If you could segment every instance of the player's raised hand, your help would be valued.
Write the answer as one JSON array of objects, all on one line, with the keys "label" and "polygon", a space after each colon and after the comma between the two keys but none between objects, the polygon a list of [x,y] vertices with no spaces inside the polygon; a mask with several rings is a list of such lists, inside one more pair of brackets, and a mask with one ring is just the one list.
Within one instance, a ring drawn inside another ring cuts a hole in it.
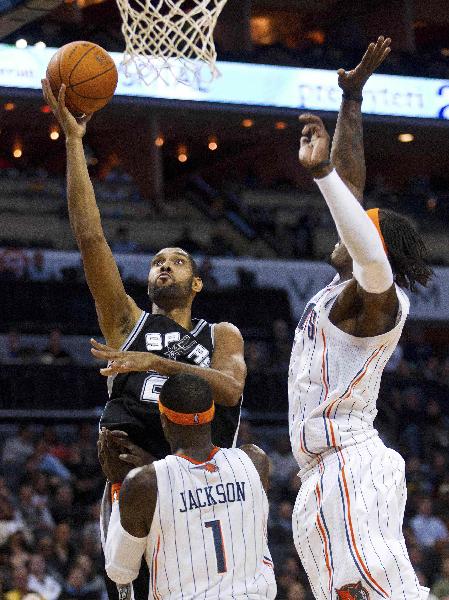
[{"label": "player's raised hand", "polygon": [[122,431],[109,431],[108,444],[111,444],[120,451],[119,457],[121,461],[133,467],[138,467],[150,464],[154,461],[154,457],[131,441],[126,433]]},{"label": "player's raised hand", "polygon": [[151,369],[154,363],[156,356],[149,352],[120,351],[98,342],[94,339],[91,339],[92,348],[91,352],[95,358],[108,361],[108,366],[104,368],[100,369],[100,373],[105,376],[109,376],[121,373],[125,373],[135,371],[147,371]]},{"label": "player's raised hand", "polygon": [[56,118],[60,124],[67,138],[72,137],[82,138],[85,134],[86,130],[86,126],[92,115],[86,115],[80,118],[75,118],[70,112],[66,106],[65,99],[66,86],[62,84],[59,91],[58,99],[56,99],[53,93],[49,81],[46,79],[41,80],[44,98],[52,110]]},{"label": "player's raised hand", "polygon": [[353,70],[346,71],[342,68],[338,70],[338,84],[345,94],[356,98],[361,96],[364,85],[375,70],[379,67],[391,51],[390,45],[392,40],[381,35],[375,43],[371,43],[365,53],[360,63]]},{"label": "player's raised hand", "polygon": [[318,116],[310,114],[304,114],[299,117],[299,121],[303,124],[302,135],[300,142],[299,159],[302,166],[309,170],[313,170],[329,159],[329,151],[330,139],[322,120]]},{"label": "player's raised hand", "polygon": [[134,467],[119,458],[122,451],[120,447],[114,445],[111,441],[111,432],[103,427],[100,432],[99,439],[97,443],[98,457],[103,472],[108,481],[115,483],[123,481],[127,474]]}]

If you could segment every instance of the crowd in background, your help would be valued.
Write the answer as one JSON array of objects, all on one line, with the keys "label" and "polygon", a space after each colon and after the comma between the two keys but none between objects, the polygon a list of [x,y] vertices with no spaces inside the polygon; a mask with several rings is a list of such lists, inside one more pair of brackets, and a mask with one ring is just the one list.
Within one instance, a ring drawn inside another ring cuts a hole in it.
[{"label": "crowd in background", "polygon": [[[324,203],[318,203],[311,212],[298,200],[301,191],[293,180],[273,181],[271,185],[259,181],[251,170],[244,169],[224,186],[218,184],[214,187],[205,181],[198,172],[192,175],[178,196],[199,209],[210,230],[210,238],[206,245],[194,229],[180,217],[184,226],[178,237],[169,242],[199,256],[240,256],[248,253],[248,247],[241,245],[237,238],[230,236],[226,226],[230,224],[245,237],[253,241],[264,240],[278,258],[315,260],[324,259],[315,241],[316,230],[325,228],[333,231],[334,227]],[[409,180],[406,185],[398,188],[391,185],[380,173],[372,177],[367,187],[365,199],[367,206],[378,206],[405,213],[418,224],[419,228],[434,232],[442,231],[448,216],[448,182],[423,175]],[[113,252],[124,254],[150,253],[159,250],[151,239],[151,230],[144,245],[133,240],[133,221],[123,208],[132,202],[139,220],[152,220],[155,216],[155,205],[143,201],[132,178],[117,165],[102,179],[93,174],[98,202],[108,201],[108,208],[101,208],[103,217],[114,221],[114,229],[108,240]],[[32,260],[26,259],[20,248],[55,248],[55,239],[19,239],[15,236],[11,237],[3,233],[0,238],[0,279],[28,278],[39,281],[44,278],[43,254],[37,250]],[[49,198],[45,202],[51,202],[60,220],[68,220],[63,180],[42,169],[27,168],[22,171],[12,167],[2,168],[0,163],[0,177],[23,184],[22,196],[33,198],[37,194]],[[268,204],[261,202],[254,204],[245,201],[245,194],[248,190],[252,193],[272,191],[274,196]],[[298,199],[296,210],[289,209],[289,217],[285,219],[286,208],[275,202],[277,193]],[[432,256],[433,263],[447,263],[444,257]],[[173,198],[168,198],[164,204],[176,203]],[[9,214],[5,213],[5,233]]]}]

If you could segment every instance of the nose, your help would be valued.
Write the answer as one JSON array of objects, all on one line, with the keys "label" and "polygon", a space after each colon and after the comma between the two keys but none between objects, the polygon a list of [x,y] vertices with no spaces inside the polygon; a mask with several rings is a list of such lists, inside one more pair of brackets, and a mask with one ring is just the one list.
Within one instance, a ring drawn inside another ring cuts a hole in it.
[{"label": "nose", "polygon": [[164,272],[169,272],[171,271],[171,267],[168,263],[164,263],[160,268],[161,273]]}]

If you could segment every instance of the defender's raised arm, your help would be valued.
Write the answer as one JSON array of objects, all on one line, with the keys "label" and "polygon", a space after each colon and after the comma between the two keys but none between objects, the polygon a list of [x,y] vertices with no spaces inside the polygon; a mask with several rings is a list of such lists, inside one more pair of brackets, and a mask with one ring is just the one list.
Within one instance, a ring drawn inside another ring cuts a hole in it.
[{"label": "defender's raised arm", "polygon": [[340,176],[359,202],[362,201],[366,177],[366,172],[363,137],[362,110],[361,112],[363,87],[373,73],[384,61],[390,53],[391,39],[380,36],[376,43],[371,43],[358,66],[349,71],[338,69],[338,85],[343,91],[341,106],[339,112],[331,150],[331,159]]}]

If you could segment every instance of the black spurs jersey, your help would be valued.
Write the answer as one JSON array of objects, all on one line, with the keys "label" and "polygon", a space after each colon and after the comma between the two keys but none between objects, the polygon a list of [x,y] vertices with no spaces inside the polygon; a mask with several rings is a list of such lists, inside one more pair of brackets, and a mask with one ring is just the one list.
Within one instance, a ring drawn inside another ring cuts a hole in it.
[{"label": "black spurs jersey", "polygon": [[[144,312],[122,347],[123,350],[148,351],[169,359],[179,361],[206,368],[210,367],[214,346],[214,325],[202,319],[192,319],[193,328],[190,332],[165,315],[154,315]],[[163,435],[157,402],[161,388],[167,378],[159,373],[151,372],[134,372],[119,374],[108,378],[109,404],[124,403],[128,412],[132,411],[134,415],[142,417],[147,426],[145,433],[149,442],[144,446],[154,454],[156,458],[167,455],[170,451]],[[235,445],[240,418],[241,402],[235,407],[227,407],[216,405],[216,412],[212,427],[212,440],[218,446],[227,448]],[[110,418],[104,422],[105,426],[109,425]],[[113,423],[118,427],[120,423]]]}]

